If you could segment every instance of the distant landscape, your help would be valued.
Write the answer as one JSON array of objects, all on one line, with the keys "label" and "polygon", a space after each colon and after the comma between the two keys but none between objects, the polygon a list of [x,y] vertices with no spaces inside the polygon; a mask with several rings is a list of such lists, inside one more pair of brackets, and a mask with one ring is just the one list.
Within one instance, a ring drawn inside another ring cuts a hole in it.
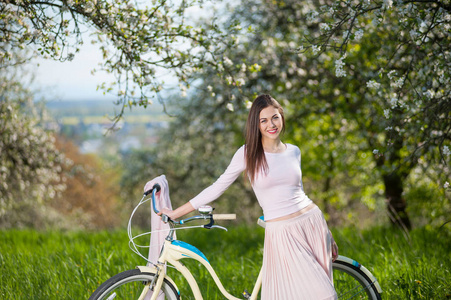
[{"label": "distant landscape", "polygon": [[126,152],[132,149],[147,147],[153,147],[157,141],[157,135],[158,129],[166,127],[170,121],[171,117],[164,113],[162,104],[157,103],[147,106],[147,108],[141,107],[126,108],[123,119],[117,123],[115,129],[121,130],[112,130],[113,122],[112,120],[116,113],[122,108],[111,101],[101,100],[84,100],[82,101],[50,101],[45,104],[54,121],[47,123],[48,128],[71,139],[79,146],[82,153],[105,153],[114,154],[118,151],[122,152]]},{"label": "distant landscape", "polygon": [[[80,120],[87,124],[94,123],[108,123],[110,118],[114,116],[116,112],[120,112],[121,106],[115,105],[112,101],[104,100],[82,100],[80,101],[50,101],[45,104],[48,109],[57,120],[63,124],[77,124]],[[142,107],[133,107],[132,109],[126,108],[126,112],[124,115],[125,122],[130,123],[150,123],[155,122],[168,121],[169,119],[168,115],[163,112],[163,106],[159,103],[154,103],[146,108]]]}]

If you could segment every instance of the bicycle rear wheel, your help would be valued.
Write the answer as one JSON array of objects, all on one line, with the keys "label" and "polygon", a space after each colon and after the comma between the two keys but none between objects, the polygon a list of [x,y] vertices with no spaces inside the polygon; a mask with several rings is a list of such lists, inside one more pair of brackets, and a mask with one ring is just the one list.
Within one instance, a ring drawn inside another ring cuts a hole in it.
[{"label": "bicycle rear wheel", "polygon": [[375,277],[364,267],[357,262],[346,257],[340,256],[333,264],[333,277],[335,289],[338,295],[338,299],[361,299],[380,300],[382,291]]},{"label": "bicycle rear wheel", "polygon": [[[112,277],[99,286],[90,297],[89,300],[101,300],[124,299],[139,299],[143,292],[143,291],[148,290],[148,286],[155,276],[155,274],[142,272],[138,269],[130,270],[118,274]],[[163,299],[172,300],[179,300],[180,296],[177,291],[177,290],[169,281],[165,279],[162,285],[161,292],[159,292],[165,295]]]}]

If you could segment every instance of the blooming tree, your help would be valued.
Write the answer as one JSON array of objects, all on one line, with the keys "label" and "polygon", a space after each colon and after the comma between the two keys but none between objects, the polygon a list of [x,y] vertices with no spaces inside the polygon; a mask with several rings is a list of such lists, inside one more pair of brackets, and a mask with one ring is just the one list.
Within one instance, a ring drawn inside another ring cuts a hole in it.
[{"label": "blooming tree", "polygon": [[159,68],[170,69],[181,82],[182,88],[188,86],[187,78],[192,72],[208,64],[221,68],[221,49],[236,42],[230,34],[225,34],[220,27],[213,22],[205,22],[200,25],[186,18],[187,10],[195,6],[203,5],[203,1],[175,1],[161,0],[147,1],[115,0],[111,1],[103,0],[8,0],[0,2],[0,61],[6,65],[16,49],[32,48],[34,54],[62,61],[71,60],[77,53],[83,41],[83,31],[93,31],[104,59],[100,68],[115,75],[117,80],[112,84],[104,83],[99,86],[105,91],[117,94],[117,101],[121,108],[116,117],[120,119],[125,107],[135,105],[147,105],[151,103],[150,99],[164,87],[164,83],[158,77],[157,72]]},{"label": "blooming tree", "polygon": [[61,179],[62,167],[66,162],[63,155],[55,148],[53,135],[43,129],[39,124],[41,119],[35,111],[34,113],[33,94],[17,77],[14,70],[8,69],[8,76],[0,73],[0,227],[27,226],[41,221],[41,216],[45,213],[44,204],[58,195],[65,187]]},{"label": "blooming tree", "polygon": [[[426,174],[432,165],[441,176],[441,188],[447,181],[451,127],[450,112],[450,40],[449,3],[437,1],[277,1],[245,1],[232,16],[253,32],[243,37],[243,43],[228,55],[235,69],[227,82],[232,86],[240,87],[244,94],[230,101],[230,107],[237,107],[255,94],[269,92],[284,104],[294,123],[287,128],[290,139],[301,142],[306,147],[306,136],[317,144],[311,150],[319,150],[310,158],[327,163],[316,166],[327,180],[324,189],[330,188],[329,179],[342,174],[358,173],[358,178],[379,178],[385,193],[387,210],[393,222],[408,228],[410,224],[404,192],[405,182],[415,168],[421,168]],[[243,60],[247,66],[258,65],[259,72],[251,72],[239,67]],[[372,162],[364,158],[372,155]],[[243,78],[238,85],[236,78]]]},{"label": "blooming tree", "polygon": [[426,154],[438,149],[439,161],[446,165],[449,161],[448,147],[451,137],[451,67],[450,63],[451,45],[451,3],[447,1],[423,1],[384,0],[380,1],[324,1],[310,9],[307,13],[312,24],[317,24],[320,29],[306,33],[300,43],[303,52],[311,50],[314,56],[318,46],[322,52],[335,54],[335,72],[337,77],[349,77],[348,83],[358,78],[360,87],[353,89],[362,93],[356,102],[365,101],[370,110],[372,121],[362,120],[358,123],[372,135],[368,137],[369,146],[373,147],[377,164],[382,171],[388,207],[394,221],[409,227],[410,223],[405,213],[406,204],[403,198],[403,181],[412,170]]}]

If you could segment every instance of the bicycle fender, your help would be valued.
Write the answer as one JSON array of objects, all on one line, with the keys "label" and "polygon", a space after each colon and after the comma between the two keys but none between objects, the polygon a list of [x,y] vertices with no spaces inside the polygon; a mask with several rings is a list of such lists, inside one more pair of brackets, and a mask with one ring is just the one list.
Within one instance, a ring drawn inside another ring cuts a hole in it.
[{"label": "bicycle fender", "polygon": [[[142,272],[148,273],[152,273],[157,274],[157,270],[155,267],[145,266],[137,266],[138,269]],[[180,296],[180,293],[179,289],[175,283],[171,278],[166,275],[164,279],[168,281],[173,285],[176,290],[176,291]]]},{"label": "bicycle fender", "polygon": [[350,258],[341,255],[340,254],[336,260],[336,262],[340,261],[349,263],[358,268],[370,278],[374,284],[376,288],[379,293],[382,293],[382,290],[379,283],[374,275],[366,268],[362,265],[356,261]]}]

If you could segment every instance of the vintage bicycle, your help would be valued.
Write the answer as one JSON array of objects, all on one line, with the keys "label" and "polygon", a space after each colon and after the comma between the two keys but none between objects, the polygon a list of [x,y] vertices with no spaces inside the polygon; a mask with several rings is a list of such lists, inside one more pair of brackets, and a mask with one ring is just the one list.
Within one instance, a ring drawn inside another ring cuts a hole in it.
[{"label": "vintage bicycle", "polygon": [[[169,223],[170,227],[157,263],[122,272],[112,277],[99,286],[88,300],[137,299],[150,298],[150,300],[161,299],[176,300],[181,299],[180,291],[175,283],[166,273],[166,265],[171,266],[183,275],[187,281],[196,300],[203,299],[198,283],[187,267],[181,263],[181,259],[193,259],[199,262],[208,270],[219,290],[225,298],[234,300],[245,299],[256,300],[258,297],[262,281],[262,272],[261,270],[251,293],[244,291],[241,298],[236,297],[227,292],[207,258],[199,249],[187,243],[174,238],[174,232],[179,229],[196,228],[217,229],[228,230],[221,226],[215,225],[215,220],[231,220],[235,218],[235,214],[228,214],[222,215],[212,214],[213,209],[209,206],[199,208],[199,215],[176,221],[170,219],[164,215],[162,217],[164,221]],[[333,270],[334,286],[340,299],[369,299],[374,300],[381,299],[382,290],[376,278],[363,266],[354,260],[340,255],[333,264]],[[130,242],[130,248],[137,254],[149,262],[147,258],[139,251],[140,246],[135,243],[136,239],[151,232],[140,234],[133,237],[131,229],[131,222],[134,214],[141,205],[150,200],[153,210],[157,213],[159,212],[155,203],[155,194],[161,189],[157,183],[152,189],[146,192],[131,214],[128,225],[128,231]],[[196,220],[206,224],[187,227],[179,227]],[[265,227],[262,216],[258,221],[259,225]],[[151,299],[148,294],[149,290],[153,291]]]}]

